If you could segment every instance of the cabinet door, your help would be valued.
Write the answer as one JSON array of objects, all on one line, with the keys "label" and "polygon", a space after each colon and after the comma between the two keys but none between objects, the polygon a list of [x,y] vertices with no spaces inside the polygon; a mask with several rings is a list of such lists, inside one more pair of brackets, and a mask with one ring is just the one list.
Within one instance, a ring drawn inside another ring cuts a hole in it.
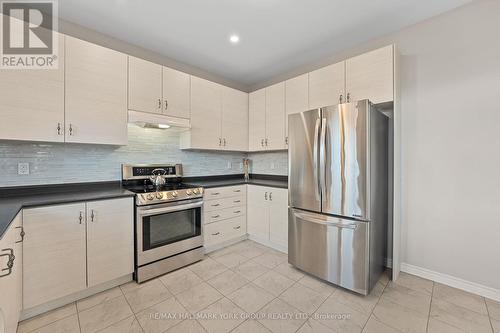
[{"label": "cabinet door", "polygon": [[163,67],[163,107],[164,113],[170,116],[184,118],[190,118],[190,75],[167,67]]},{"label": "cabinet door", "polygon": [[0,70],[0,112],[2,119],[0,123],[0,139],[11,140],[18,140],[64,142],[64,36],[59,35],[59,62],[58,69],[44,70]]},{"label": "cabinet door", "polygon": [[122,277],[134,271],[134,239],[133,202],[132,198],[122,198],[118,199],[88,202],[87,207],[87,266],[88,286],[90,287]]},{"label": "cabinet door", "polygon": [[393,100],[393,46],[392,45],[372,51],[350,59],[346,60],[346,91],[349,95],[351,101],[355,101],[364,99],[368,99],[374,103],[388,102]]},{"label": "cabinet door", "polygon": [[145,112],[162,113],[163,109],[162,96],[162,66],[145,60],[129,56],[128,59],[128,109]]},{"label": "cabinet door", "polygon": [[22,307],[22,246],[20,233],[22,222],[22,217],[20,213],[11,224],[0,240],[0,270],[7,268],[7,264],[9,260],[10,254],[14,255],[13,265],[11,271],[0,271],[0,286],[0,331],[8,333],[12,332],[16,332],[19,319]]},{"label": "cabinet door", "polygon": [[265,120],[266,128],[266,149],[272,150],[285,149],[285,83],[282,82],[266,88],[266,122]]},{"label": "cabinet door", "polygon": [[266,121],[266,93],[265,89],[261,89],[256,91],[249,94],[249,151],[256,151],[265,150],[265,145],[264,145],[266,133],[265,123]]},{"label": "cabinet door", "polygon": [[85,203],[77,203],[26,209],[23,212],[23,220],[25,235],[23,246],[23,308],[27,309],[85,289],[86,285],[86,251],[85,228]]},{"label": "cabinet door", "polygon": [[66,58],[65,93],[66,142],[121,145],[127,145],[127,58],[125,54],[77,39],[66,36]]},{"label": "cabinet door", "polygon": [[288,246],[288,190],[284,189],[270,188],[269,199],[269,205],[270,241],[285,248],[289,247]]},{"label": "cabinet door", "polygon": [[309,107],[310,109],[339,104],[341,97],[344,102],[345,100],[345,62],[333,64],[319,69],[309,73]]},{"label": "cabinet door", "polygon": [[250,186],[249,184],[247,192],[247,230],[249,235],[254,236],[263,240],[269,240],[269,209],[268,200],[269,190],[267,187],[257,186]]},{"label": "cabinet door", "polygon": [[[288,138],[288,115],[305,111],[309,109],[309,81],[308,74],[304,74],[286,81],[285,92],[286,99],[285,100],[286,117],[285,118],[285,134]],[[285,141],[288,143],[288,140]]]},{"label": "cabinet door", "polygon": [[221,113],[222,105],[221,86],[215,83],[196,77],[191,77],[191,127],[190,131],[191,141],[191,148],[206,149],[222,149],[221,126]]},{"label": "cabinet door", "polygon": [[223,87],[222,122],[222,136],[224,149],[236,151],[246,151],[248,148],[248,94],[231,88]]}]

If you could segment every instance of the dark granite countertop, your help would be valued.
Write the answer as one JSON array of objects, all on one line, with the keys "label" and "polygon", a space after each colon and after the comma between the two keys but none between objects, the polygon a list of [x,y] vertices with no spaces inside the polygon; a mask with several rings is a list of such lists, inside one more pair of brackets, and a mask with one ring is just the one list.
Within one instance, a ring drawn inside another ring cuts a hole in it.
[{"label": "dark granite countertop", "polygon": [[251,174],[249,180],[245,182],[243,174],[238,174],[236,175],[218,176],[196,177],[184,177],[183,182],[187,184],[195,185],[207,188],[230,186],[246,184],[281,188],[288,189],[288,177],[286,176],[271,175]]},{"label": "dark granite countertop", "polygon": [[97,183],[83,183],[52,185],[30,186],[0,188],[0,239],[18,213],[20,212],[22,208],[56,204],[107,199],[123,197],[131,197],[135,194],[122,188],[120,182],[101,182]]}]

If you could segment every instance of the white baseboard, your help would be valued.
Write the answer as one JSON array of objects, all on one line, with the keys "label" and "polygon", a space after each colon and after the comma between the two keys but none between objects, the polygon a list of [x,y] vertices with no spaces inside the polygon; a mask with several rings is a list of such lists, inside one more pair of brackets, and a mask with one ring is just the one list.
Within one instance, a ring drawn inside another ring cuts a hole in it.
[{"label": "white baseboard", "polygon": [[208,254],[215,251],[223,248],[237,243],[247,239],[248,238],[246,234],[244,235],[234,239],[227,240],[223,242],[220,243],[207,246],[206,245],[204,246],[205,250],[205,253]]},{"label": "white baseboard", "polygon": [[412,265],[405,263],[401,263],[401,271],[414,275],[443,284],[494,300],[500,301],[500,290],[469,281],[442,273],[441,273],[424,268]]},{"label": "white baseboard", "polygon": [[248,236],[248,240],[249,239],[256,242],[276,250],[280,252],[282,252],[286,254],[288,253],[288,248],[284,246],[268,241],[270,240],[263,239],[259,237],[252,235],[249,234]]}]

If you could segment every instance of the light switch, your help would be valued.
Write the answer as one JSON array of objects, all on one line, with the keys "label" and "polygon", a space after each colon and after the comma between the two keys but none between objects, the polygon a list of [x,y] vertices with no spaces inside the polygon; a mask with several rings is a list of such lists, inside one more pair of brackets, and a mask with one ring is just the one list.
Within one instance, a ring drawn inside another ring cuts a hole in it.
[{"label": "light switch", "polygon": [[30,172],[29,167],[29,163],[18,163],[18,175],[29,175]]}]

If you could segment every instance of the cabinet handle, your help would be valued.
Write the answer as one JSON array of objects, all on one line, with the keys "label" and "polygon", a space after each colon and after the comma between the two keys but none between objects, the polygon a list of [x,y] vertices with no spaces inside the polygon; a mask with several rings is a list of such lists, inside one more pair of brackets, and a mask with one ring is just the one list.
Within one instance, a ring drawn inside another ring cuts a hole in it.
[{"label": "cabinet handle", "polygon": [[57,128],[57,135],[61,135],[61,131],[62,127],[61,129],[61,123],[58,123]]},{"label": "cabinet handle", "polygon": [[344,103],[343,102],[343,94],[340,94],[339,101],[340,104]]},{"label": "cabinet handle", "polygon": [[241,211],[239,210],[232,212],[236,214],[241,213]]},{"label": "cabinet handle", "polygon": [[350,103],[350,93],[347,93],[347,103]]},{"label": "cabinet handle", "polygon": [[226,140],[224,137],[223,142],[223,146],[226,146]]},{"label": "cabinet handle", "polygon": [[240,200],[236,200],[232,202],[236,203],[240,203],[242,201]]},{"label": "cabinet handle", "polygon": [[288,145],[289,143],[288,135],[285,139],[285,145]]},{"label": "cabinet handle", "polygon": [[72,136],[73,136],[73,131],[72,124],[70,124],[69,127],[69,135]]},{"label": "cabinet handle", "polygon": [[94,210],[91,210],[91,222],[94,222],[95,215]]},{"label": "cabinet handle", "polygon": [[269,201],[272,201],[272,192],[270,192],[269,197]]},{"label": "cabinet handle", "polygon": [[168,100],[165,100],[165,110],[167,110],[168,106]]},{"label": "cabinet handle", "polygon": [[219,204],[213,204],[210,206],[215,207],[217,207],[221,205]]},{"label": "cabinet handle", "polygon": [[236,189],[238,190],[234,190],[232,191],[238,193],[241,192],[241,189]]},{"label": "cabinet handle", "polygon": [[241,228],[241,226],[236,226],[238,227],[233,227],[233,229],[237,229],[236,230]]},{"label": "cabinet handle", "polygon": [[25,231],[24,233],[24,228],[21,226],[15,228],[21,229],[20,236],[21,236],[21,240],[19,241],[14,242],[16,243],[22,243],[24,241]]},{"label": "cabinet handle", "polygon": [[220,232],[215,232],[217,233],[212,233],[213,236],[216,236],[220,234]]},{"label": "cabinet handle", "polygon": [[162,103],[161,99],[158,99],[158,109],[161,109],[162,107]]},{"label": "cabinet handle", "polygon": [[4,256],[8,257],[7,267],[2,269],[1,271],[4,272],[4,271],[8,271],[9,272],[0,275],[0,278],[3,277],[10,275],[12,273],[12,269],[14,265],[15,256],[12,248],[5,248],[7,249],[2,249],[2,252],[7,251],[9,251],[10,252],[6,254],[4,253],[0,254],[0,257],[4,257]]},{"label": "cabinet handle", "polygon": [[212,195],[218,195],[221,193],[217,192],[213,192]]},{"label": "cabinet handle", "polygon": [[268,140],[266,137],[265,141],[265,145],[267,148],[268,144]]},{"label": "cabinet handle", "polygon": [[83,213],[81,210],[79,213],[79,219],[78,217],[79,221],[79,224],[82,224],[83,218]]},{"label": "cabinet handle", "polygon": [[219,138],[219,146],[222,146],[222,140],[223,139]]},{"label": "cabinet handle", "polygon": [[219,215],[216,215],[212,216],[212,218],[218,218],[221,216]]},{"label": "cabinet handle", "polygon": [[268,192],[265,192],[265,200],[268,200]]},{"label": "cabinet handle", "polygon": [[261,142],[261,146],[264,147],[264,139],[262,139]]}]

